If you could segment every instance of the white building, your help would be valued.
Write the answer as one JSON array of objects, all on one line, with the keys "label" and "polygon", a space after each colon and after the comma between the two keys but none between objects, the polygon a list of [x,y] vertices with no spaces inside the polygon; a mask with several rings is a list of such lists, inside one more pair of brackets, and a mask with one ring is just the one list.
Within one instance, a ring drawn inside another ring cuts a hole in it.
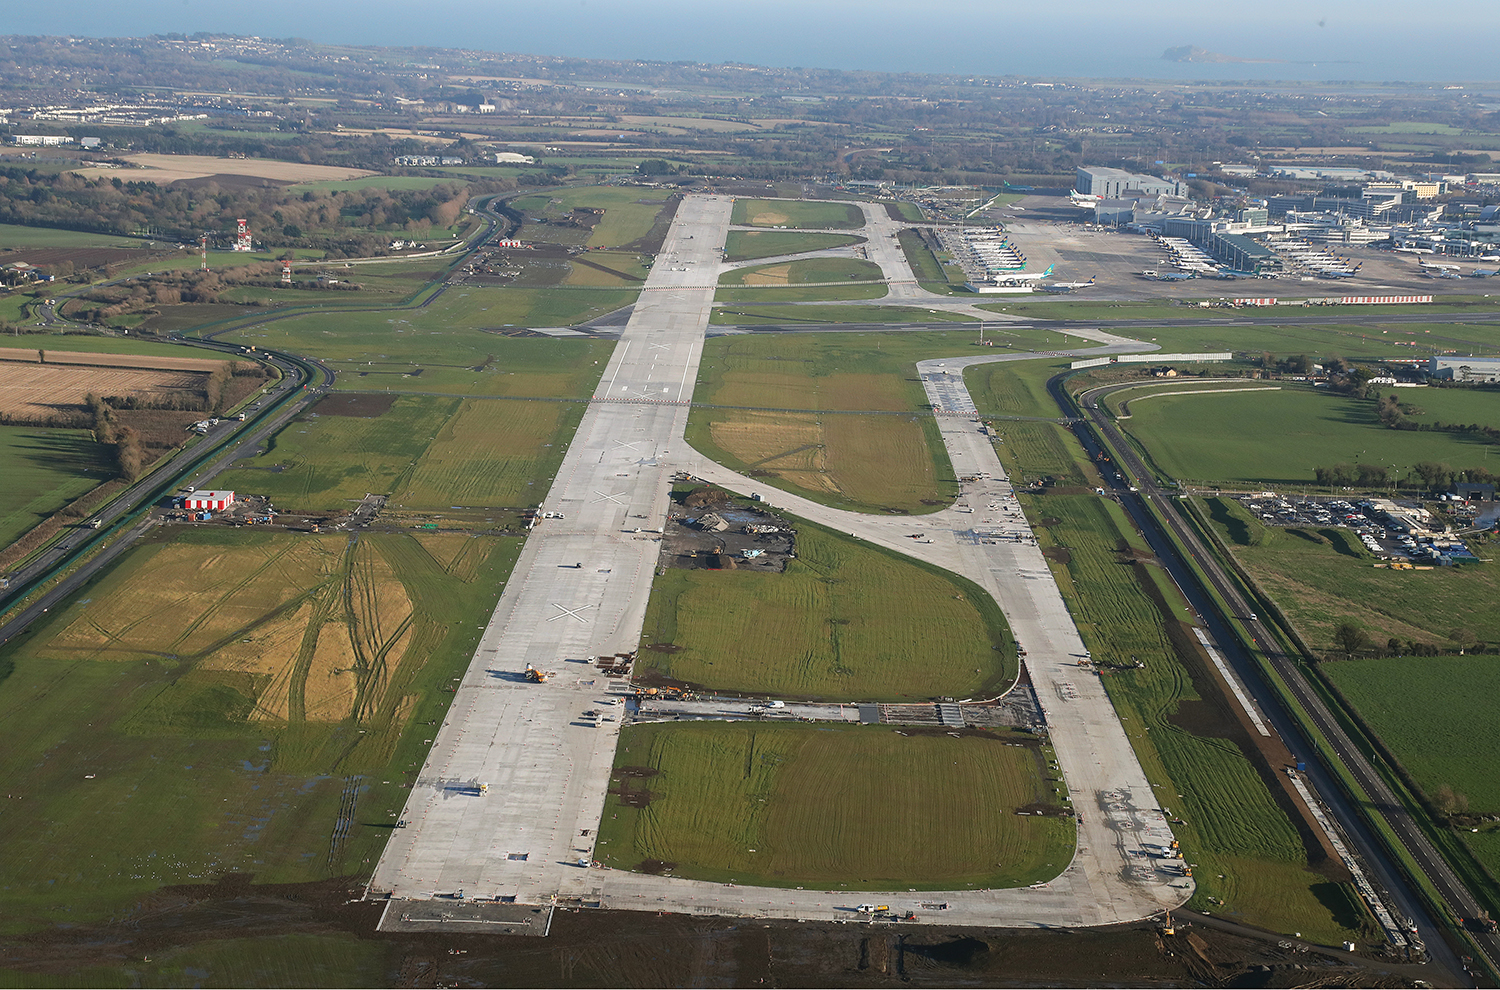
[{"label": "white building", "polygon": [[1462,382],[1500,382],[1500,358],[1492,357],[1466,357],[1447,356],[1431,358],[1429,364],[1429,374],[1437,378],[1444,378]]},{"label": "white building", "polygon": [[8,139],[10,143],[20,146],[28,146],[51,147],[61,146],[72,143],[74,139],[68,136],[56,135],[11,135]]}]

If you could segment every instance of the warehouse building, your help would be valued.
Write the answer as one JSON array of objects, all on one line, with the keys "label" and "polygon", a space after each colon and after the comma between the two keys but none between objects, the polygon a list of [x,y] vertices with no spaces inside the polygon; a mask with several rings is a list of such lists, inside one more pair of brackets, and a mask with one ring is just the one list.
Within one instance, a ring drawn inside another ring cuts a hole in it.
[{"label": "warehouse building", "polygon": [[1500,382],[1500,358],[1492,357],[1461,357],[1448,356],[1431,358],[1429,364],[1429,374],[1435,378],[1449,379],[1460,382],[1482,382],[1493,383]]},{"label": "warehouse building", "polygon": [[235,502],[235,493],[231,491],[199,491],[184,496],[182,500],[182,508],[190,510],[224,511]]},{"label": "warehouse building", "polygon": [[1115,168],[1082,166],[1077,169],[1076,190],[1079,194],[1099,197],[1106,200],[1132,198],[1161,195],[1186,196],[1187,190],[1184,184],[1176,180],[1138,174]]}]

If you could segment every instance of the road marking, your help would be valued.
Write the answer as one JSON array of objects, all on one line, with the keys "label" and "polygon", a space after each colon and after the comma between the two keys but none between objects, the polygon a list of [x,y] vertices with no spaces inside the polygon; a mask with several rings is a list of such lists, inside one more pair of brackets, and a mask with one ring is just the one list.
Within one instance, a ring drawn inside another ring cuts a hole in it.
[{"label": "road marking", "polygon": [[550,617],[545,621],[550,622],[566,617],[572,617],[580,622],[587,623],[587,621],[580,613],[595,606],[592,603],[579,606],[575,609],[571,609],[559,603],[553,602],[553,606],[562,610],[559,614]]}]

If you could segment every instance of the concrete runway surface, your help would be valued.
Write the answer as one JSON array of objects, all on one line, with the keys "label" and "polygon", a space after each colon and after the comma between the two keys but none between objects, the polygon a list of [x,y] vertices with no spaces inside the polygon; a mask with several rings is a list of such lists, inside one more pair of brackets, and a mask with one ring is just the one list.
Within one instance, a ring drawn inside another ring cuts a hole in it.
[{"label": "concrete runway surface", "polygon": [[[924,361],[918,366],[958,473],[974,477],[954,507],[921,518],[930,543],[908,539],[913,520],[862,515],[821,506],[732,472],[689,449],[683,435],[716,284],[732,205],[729,197],[689,196],[681,205],[647,283],[543,505],[544,516],[529,537],[415,786],[370,884],[370,896],[414,900],[465,898],[548,904],[563,899],[611,908],[776,918],[851,920],[854,903],[875,900],[929,922],[981,926],[1089,926],[1140,919],[1185,902],[1193,888],[1174,863],[1154,855],[1171,842],[1170,830],[1096,673],[1077,664],[1084,647],[963,384],[961,370],[969,364],[1036,357],[1016,354]],[[1080,823],[1075,858],[1057,879],[1027,889],[861,893],[742,887],[588,867],[614,756],[627,685],[599,674],[586,658],[637,649],[658,552],[672,475],[680,470],[744,494],[759,493],[770,505],[970,577],[996,598],[1022,647]],[[893,236],[898,224],[867,208],[869,255],[905,293],[920,293]],[[1154,345],[1081,330],[1087,356],[1154,349]],[[525,681],[528,664],[554,673],[543,685]]]}]

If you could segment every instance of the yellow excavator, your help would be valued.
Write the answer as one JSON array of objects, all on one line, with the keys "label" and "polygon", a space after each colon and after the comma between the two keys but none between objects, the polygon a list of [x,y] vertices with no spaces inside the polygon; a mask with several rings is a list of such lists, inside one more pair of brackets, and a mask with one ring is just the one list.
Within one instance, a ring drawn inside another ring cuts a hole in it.
[{"label": "yellow excavator", "polygon": [[552,676],[551,672],[541,670],[529,664],[528,664],[525,670],[525,677],[527,682],[540,684],[545,682]]}]

